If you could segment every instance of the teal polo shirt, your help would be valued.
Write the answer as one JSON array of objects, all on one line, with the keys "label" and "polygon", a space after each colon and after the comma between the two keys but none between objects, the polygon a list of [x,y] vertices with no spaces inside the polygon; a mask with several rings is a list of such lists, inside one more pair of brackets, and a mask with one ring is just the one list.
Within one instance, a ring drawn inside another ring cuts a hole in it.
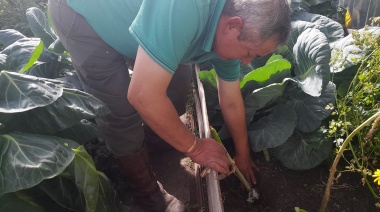
[{"label": "teal polo shirt", "polygon": [[75,11],[84,16],[101,38],[116,50],[126,57],[132,59],[136,58],[137,48],[139,44],[151,58],[172,75],[180,63],[201,63],[210,60],[220,78],[227,81],[234,81],[240,78],[240,60],[231,60],[227,61],[220,58],[212,51],[212,45],[218,22],[226,0],[110,0],[67,0],[68,3]]}]

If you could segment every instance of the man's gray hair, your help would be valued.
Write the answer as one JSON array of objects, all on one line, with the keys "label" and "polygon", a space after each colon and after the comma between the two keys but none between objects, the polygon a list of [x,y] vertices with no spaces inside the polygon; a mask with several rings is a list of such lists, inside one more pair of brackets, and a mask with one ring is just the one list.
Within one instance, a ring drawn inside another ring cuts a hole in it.
[{"label": "man's gray hair", "polygon": [[275,36],[279,45],[286,43],[287,38],[291,27],[291,21],[290,19],[291,11],[288,0],[227,0],[223,10],[222,15],[231,16],[237,16],[242,18],[244,24],[239,39],[244,41],[259,42],[271,38]]}]

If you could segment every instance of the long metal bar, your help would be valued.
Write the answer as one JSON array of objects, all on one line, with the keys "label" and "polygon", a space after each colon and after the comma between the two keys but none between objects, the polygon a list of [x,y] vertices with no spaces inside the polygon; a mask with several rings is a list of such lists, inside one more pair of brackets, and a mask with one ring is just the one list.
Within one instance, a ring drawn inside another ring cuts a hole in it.
[{"label": "long metal bar", "polygon": [[[199,211],[206,211],[207,205],[206,207],[207,201],[207,196],[204,195],[206,192],[204,179],[201,178],[201,174],[203,170],[202,166],[196,163],[194,163],[195,178],[196,188],[196,200],[199,207]],[[202,115],[202,111],[198,93],[194,87],[193,95],[194,93],[194,101],[197,120],[197,124],[198,132],[200,138],[204,138],[205,137],[203,120]]]},{"label": "long metal bar", "polygon": [[[219,182],[218,178],[218,174],[215,170],[210,170],[210,173],[206,175],[207,195],[208,199],[209,211],[212,212],[222,212],[224,211],[223,204]],[[202,84],[199,79],[199,76],[200,68],[198,64],[195,65],[195,70],[197,81],[198,89],[198,93],[201,106],[202,118],[204,133],[205,138],[209,138],[211,137],[211,133],[210,131],[208,118],[206,105],[204,89]],[[201,132],[200,135],[201,137]]]}]

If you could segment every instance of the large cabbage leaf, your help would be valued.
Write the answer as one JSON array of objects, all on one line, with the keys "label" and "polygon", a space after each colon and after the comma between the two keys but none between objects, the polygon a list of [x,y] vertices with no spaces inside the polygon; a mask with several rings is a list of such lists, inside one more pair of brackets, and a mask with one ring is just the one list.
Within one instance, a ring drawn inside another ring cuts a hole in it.
[{"label": "large cabbage leaf", "polygon": [[45,15],[40,9],[35,7],[31,7],[26,10],[26,17],[29,23],[29,25],[32,31],[35,36],[41,38],[46,46],[44,47],[49,47],[49,45],[53,43],[56,38],[57,40],[57,36],[54,31],[50,26],[50,24],[47,19]]},{"label": "large cabbage leaf", "polygon": [[88,154],[83,146],[80,146],[74,149],[75,157],[71,164],[66,169],[70,174],[74,180],[78,189],[84,196],[86,207],[86,211],[106,212],[111,211],[122,211],[120,202],[115,191],[112,187],[111,183],[103,173],[99,172],[96,168],[92,157]]},{"label": "large cabbage leaf", "polygon": [[38,62],[34,64],[34,66],[29,69],[25,73],[25,74],[34,76],[39,77],[54,79],[60,78],[63,73],[67,70],[71,69],[73,67],[69,64],[58,60],[54,61],[48,62]]},{"label": "large cabbage leaf", "polygon": [[45,14],[45,13],[38,8],[36,7],[27,8],[26,15],[30,28],[35,36],[40,38],[43,40],[45,47],[56,52],[60,53],[64,52],[65,49],[60,41],[60,40],[50,25],[50,23]]},{"label": "large cabbage leaf", "polygon": [[291,103],[284,104],[286,105],[278,104],[274,107],[273,113],[268,116],[264,116],[256,122],[252,122],[248,127],[248,132],[249,142],[250,146],[253,151],[258,152],[268,148],[273,148],[278,146],[286,142],[288,138],[292,135],[296,125],[297,118],[296,113]]},{"label": "large cabbage leaf", "polygon": [[318,165],[324,160],[331,154],[332,146],[332,140],[328,139],[321,128],[315,132],[307,134],[301,133],[296,131],[284,144],[275,148],[275,155],[282,163],[286,167],[293,170],[305,170],[313,168]]},{"label": "large cabbage leaf", "polygon": [[298,12],[293,14],[292,15],[292,26],[289,40],[287,44],[288,44],[291,49],[293,47],[298,36],[304,31],[309,28],[314,28],[320,30],[326,37],[329,43],[331,43],[343,38],[344,36],[344,32],[343,28],[341,24],[327,17],[322,15],[305,12]]},{"label": "large cabbage leaf", "polygon": [[[16,130],[24,132],[52,134],[75,125],[83,119],[93,119],[105,115],[108,111],[107,107],[98,99],[84,92],[78,90],[65,88],[61,97],[54,102],[44,107],[41,107],[21,113],[12,113],[12,119],[5,122],[5,130],[10,131]],[[59,113],[59,116],[55,115]]]},{"label": "large cabbage leaf", "polygon": [[5,48],[5,49],[1,51],[1,54],[5,54],[7,55],[6,64],[6,70],[12,70],[17,72],[21,71],[24,66],[28,63],[33,53],[38,45],[40,45],[41,41],[39,38],[22,38],[13,43]]},{"label": "large cabbage leaf", "polygon": [[41,78],[9,72],[2,71],[0,74],[0,87],[3,92],[0,95],[0,122],[2,125],[1,132],[19,131],[32,133],[51,134],[65,129],[75,125],[83,119],[92,119],[103,116],[108,112],[108,108],[98,99],[87,93],[74,89],[66,88],[62,82],[54,80]]},{"label": "large cabbage leaf", "polygon": [[308,0],[291,0],[290,3],[291,8],[293,12],[302,11],[308,11],[311,9],[309,9],[311,5],[306,1]]},{"label": "large cabbage leaf", "polygon": [[[367,42],[371,43],[370,39],[377,40],[372,43],[380,42],[380,27],[370,27],[357,30],[357,31],[350,34],[344,38],[333,43],[332,55],[330,71],[333,73],[332,77],[332,81],[337,85],[338,89],[338,94],[341,96],[345,96],[352,81],[356,75],[359,67],[367,55],[372,52],[374,46],[365,45],[366,41]],[[354,40],[353,34],[357,37]],[[363,39],[365,42],[363,42],[359,41]],[[358,45],[363,43],[364,45]]]},{"label": "large cabbage leaf", "polygon": [[[20,72],[29,61],[37,46],[39,46],[42,39],[33,37],[34,38],[23,38],[16,41],[1,51],[0,54],[4,54],[7,55],[6,62],[4,69],[13,71]],[[45,47],[40,55],[39,53],[38,62],[48,62],[59,61],[63,58],[61,56],[51,51],[49,51]]]},{"label": "large cabbage leaf", "polygon": [[321,124],[322,120],[326,119],[331,113],[331,107],[326,107],[329,105],[333,105],[335,102],[335,94],[336,88],[334,83],[330,82],[326,88],[319,97],[314,97],[309,95],[305,93],[300,89],[294,88],[296,89],[289,89],[288,93],[290,97],[294,102],[294,107],[298,117],[297,124],[297,129],[303,132],[308,133],[316,130]]},{"label": "large cabbage leaf", "polygon": [[297,83],[300,88],[306,93],[312,96],[319,96],[324,88],[328,83],[330,79],[330,68],[329,64],[331,55],[330,54],[330,47],[327,39],[325,35],[317,29],[310,28],[302,32],[294,46],[293,51],[297,65],[295,71]]},{"label": "large cabbage leaf", "polygon": [[12,44],[18,40],[25,38],[27,37],[18,31],[13,29],[3,29],[5,30],[0,30],[0,43],[1,43],[6,47]]},{"label": "large cabbage leaf", "polygon": [[31,76],[19,74],[11,72],[1,71],[0,74],[0,87],[2,92],[0,92],[0,113],[10,113],[21,112],[33,109],[39,107],[43,107],[52,103],[58,99],[63,93],[63,87],[57,84],[42,80],[39,78]]},{"label": "large cabbage leaf", "polygon": [[[333,48],[331,53],[332,57],[331,64],[331,73],[337,73],[341,72],[346,69],[359,64],[365,56],[368,51],[365,45],[364,48],[360,48],[355,42],[355,40],[350,33],[349,35],[337,41],[332,44]],[[362,38],[365,36],[370,36],[379,39],[380,35],[380,27],[371,27],[367,28],[364,28],[357,31],[360,38]]]},{"label": "large cabbage leaf", "polygon": [[275,102],[277,98],[281,97],[286,86],[286,83],[274,83],[263,88],[257,89],[251,94],[246,95],[244,100],[245,108],[246,113],[247,125],[251,122],[257,110],[261,109]]},{"label": "large cabbage leaf", "polygon": [[83,119],[75,125],[71,127],[65,129],[54,134],[56,136],[72,140],[82,145],[86,144],[89,141],[93,139],[98,138],[102,136],[100,132],[99,127],[94,123],[85,119]]},{"label": "large cabbage leaf", "polygon": [[289,51],[282,51],[282,53],[294,65],[295,79],[299,87],[306,93],[313,96],[319,96],[327,84],[330,79],[330,69],[329,65],[331,56],[330,43],[331,43],[344,37],[344,32],[342,26],[338,23],[322,15],[314,14],[306,12],[296,12],[292,14],[292,26],[287,45],[292,50],[292,54],[289,54]]},{"label": "large cabbage leaf", "polygon": [[106,175],[98,171],[97,174],[98,174],[99,184],[99,191],[97,204],[96,211],[102,212],[117,211],[124,211],[121,205],[121,202],[118,197],[115,191],[111,182],[107,177]]},{"label": "large cabbage leaf", "polygon": [[13,192],[23,189],[30,188],[40,183],[42,180],[51,178],[56,176],[63,172],[66,167],[70,164],[74,157],[74,153],[65,143],[70,142],[66,139],[50,136],[14,132],[12,133],[0,135],[0,172],[2,173],[0,176],[0,196],[5,193]]},{"label": "large cabbage leaf", "polygon": [[283,59],[281,55],[272,55],[268,60],[264,66],[257,69],[253,70],[246,75],[240,83],[241,91],[243,96],[245,107],[246,113],[247,125],[249,124],[257,110],[261,109],[281,95],[285,87],[285,81],[291,78],[291,72],[290,70],[291,66],[290,62],[285,59]]},{"label": "large cabbage leaf", "polygon": [[6,61],[7,55],[5,54],[1,54],[0,52],[0,71],[3,70],[7,69],[6,68]]},{"label": "large cabbage leaf", "polygon": [[53,178],[42,181],[37,187],[40,192],[36,194],[40,196],[47,196],[66,209],[66,211],[85,211],[85,200],[83,196],[79,190],[78,190],[72,177],[68,172],[69,171],[64,171],[63,173]]},{"label": "large cabbage leaf", "polygon": [[67,168],[67,170],[74,179],[78,188],[83,194],[85,198],[86,202],[86,210],[91,211],[96,211],[97,203],[98,200],[97,195],[99,191],[99,181],[96,168],[92,159],[90,155],[86,151],[82,145],[75,150],[75,157],[73,161]]},{"label": "large cabbage leaf", "polygon": [[[283,79],[286,78],[291,77],[291,71],[290,73],[291,64],[287,59],[283,59],[281,55],[273,55],[267,62],[264,66],[251,71],[246,75],[240,83],[240,87],[245,94],[244,90],[249,90],[251,93],[255,89],[260,87],[264,87],[270,84],[282,82]],[[249,82],[253,82],[251,81],[255,82],[253,85],[249,85]]]}]

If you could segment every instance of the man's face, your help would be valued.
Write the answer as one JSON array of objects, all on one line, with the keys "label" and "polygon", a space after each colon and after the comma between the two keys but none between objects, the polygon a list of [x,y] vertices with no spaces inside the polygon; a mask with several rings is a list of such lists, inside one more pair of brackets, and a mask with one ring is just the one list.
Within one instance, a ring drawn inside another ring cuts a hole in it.
[{"label": "man's face", "polygon": [[243,64],[247,64],[251,61],[256,57],[264,56],[272,52],[277,47],[277,43],[275,37],[269,38],[264,41],[260,42],[255,42],[243,41],[238,39],[241,32],[242,22],[239,17],[222,17],[217,29],[213,45],[213,50],[221,59],[228,60],[239,59]]},{"label": "man's face", "polygon": [[277,42],[274,41],[274,39],[270,39],[263,42],[255,42],[241,41],[236,38],[227,42],[215,43],[214,48],[214,52],[220,57],[225,60],[239,59],[245,65],[252,61],[255,57],[259,57],[264,56],[272,52],[277,46]]}]

